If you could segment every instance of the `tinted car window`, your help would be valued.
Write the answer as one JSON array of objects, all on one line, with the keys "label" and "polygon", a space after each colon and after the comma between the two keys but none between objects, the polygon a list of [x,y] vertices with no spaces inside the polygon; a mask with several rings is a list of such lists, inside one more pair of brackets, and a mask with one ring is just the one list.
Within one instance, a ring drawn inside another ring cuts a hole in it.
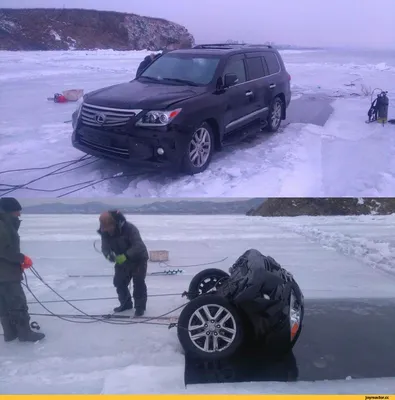
[{"label": "tinted car window", "polygon": [[215,57],[193,56],[186,57],[181,55],[173,54],[168,54],[163,56],[162,56],[152,63],[144,72],[140,77],[152,78],[163,81],[174,79],[179,79],[189,81],[199,85],[206,85],[212,81],[220,59]]},{"label": "tinted car window", "polygon": [[267,52],[264,57],[265,60],[268,67],[269,74],[274,74],[280,72],[281,69],[280,66],[278,59],[275,53],[269,52]]},{"label": "tinted car window", "polygon": [[260,78],[265,76],[264,68],[263,65],[261,57],[255,57],[253,58],[249,58],[246,60],[249,73],[249,79],[252,80]]},{"label": "tinted car window", "polygon": [[238,83],[242,83],[246,81],[246,76],[245,65],[243,60],[239,59],[240,60],[229,60],[225,68],[224,75],[229,74],[236,74],[239,80]]}]

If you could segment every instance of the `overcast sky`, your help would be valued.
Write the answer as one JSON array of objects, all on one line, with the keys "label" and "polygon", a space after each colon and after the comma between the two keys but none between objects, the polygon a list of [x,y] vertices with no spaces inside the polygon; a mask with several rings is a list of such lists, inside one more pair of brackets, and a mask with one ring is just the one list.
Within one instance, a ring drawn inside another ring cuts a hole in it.
[{"label": "overcast sky", "polygon": [[165,18],[185,25],[195,37],[197,42],[212,42],[230,39],[259,43],[267,40],[285,44],[316,46],[361,47],[382,49],[389,48],[395,49],[395,0],[246,0],[240,1],[222,0],[86,0],[0,0],[0,7],[47,7],[88,8],[129,12],[144,15]]}]

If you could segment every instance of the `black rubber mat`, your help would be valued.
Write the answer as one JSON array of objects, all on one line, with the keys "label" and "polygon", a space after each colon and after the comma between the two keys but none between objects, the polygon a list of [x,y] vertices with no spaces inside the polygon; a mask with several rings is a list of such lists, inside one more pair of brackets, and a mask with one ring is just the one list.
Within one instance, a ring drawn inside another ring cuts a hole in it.
[{"label": "black rubber mat", "polygon": [[200,362],[186,355],[185,366],[185,384],[224,383],[271,381],[309,381],[390,377],[395,377],[395,299],[355,300],[306,300],[303,331],[292,354],[280,358],[263,354],[255,348],[244,348],[237,356],[222,362]]}]

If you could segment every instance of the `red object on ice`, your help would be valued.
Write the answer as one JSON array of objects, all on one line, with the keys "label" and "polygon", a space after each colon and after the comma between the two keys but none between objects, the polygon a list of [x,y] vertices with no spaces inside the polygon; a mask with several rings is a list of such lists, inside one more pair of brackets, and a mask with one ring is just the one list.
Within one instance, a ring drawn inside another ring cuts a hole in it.
[{"label": "red object on ice", "polygon": [[65,96],[61,94],[55,94],[54,98],[54,102],[57,103],[63,103],[67,102],[67,100]]}]

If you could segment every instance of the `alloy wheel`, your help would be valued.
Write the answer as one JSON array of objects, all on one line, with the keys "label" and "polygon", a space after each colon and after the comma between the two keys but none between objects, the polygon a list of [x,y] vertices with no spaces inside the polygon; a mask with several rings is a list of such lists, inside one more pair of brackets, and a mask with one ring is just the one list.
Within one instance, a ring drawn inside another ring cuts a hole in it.
[{"label": "alloy wheel", "polygon": [[189,147],[189,157],[191,162],[194,167],[199,168],[204,166],[208,160],[210,156],[212,143],[211,142],[211,137],[209,131],[205,128],[201,127],[195,131],[192,137]]},{"label": "alloy wheel", "polygon": [[282,105],[280,101],[276,101],[273,108],[271,118],[272,127],[275,128],[280,124],[282,115]]},{"label": "alloy wheel", "polygon": [[200,350],[209,353],[220,352],[225,350],[235,341],[237,330],[236,322],[231,312],[224,307],[214,304],[209,304],[199,307],[191,316],[188,325],[189,336],[192,343]]}]

